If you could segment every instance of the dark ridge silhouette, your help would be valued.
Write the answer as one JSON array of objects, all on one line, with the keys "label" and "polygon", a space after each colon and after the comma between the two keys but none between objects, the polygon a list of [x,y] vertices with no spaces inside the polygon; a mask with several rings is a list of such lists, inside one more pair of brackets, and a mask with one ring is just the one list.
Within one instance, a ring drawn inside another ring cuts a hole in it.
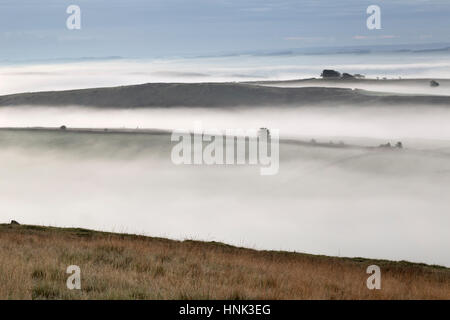
[{"label": "dark ridge silhouette", "polygon": [[262,86],[240,83],[196,83],[192,84],[170,83],[153,83],[149,84],[104,88],[28,93],[0,96],[0,106],[36,105],[49,106],[68,106],[73,105],[116,108],[165,107],[185,106],[190,107],[220,107],[251,106],[299,106],[321,104],[328,106],[352,104],[365,105],[421,105],[425,104],[450,105],[450,96],[422,95],[399,95],[383,93],[374,93],[369,91],[338,88],[310,87],[296,88],[286,88]]}]

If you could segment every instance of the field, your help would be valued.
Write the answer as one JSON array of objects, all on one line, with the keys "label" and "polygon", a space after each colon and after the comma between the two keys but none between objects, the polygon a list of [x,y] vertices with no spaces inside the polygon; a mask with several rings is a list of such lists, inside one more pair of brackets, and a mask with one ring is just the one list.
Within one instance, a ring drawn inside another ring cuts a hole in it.
[{"label": "field", "polygon": [[[450,269],[438,266],[381,260],[372,260],[361,258],[341,258],[286,252],[260,251],[235,247],[215,242],[180,241],[132,235],[100,232],[83,229],[67,229],[26,225],[1,224],[0,229],[0,299],[450,299]],[[369,290],[366,286],[366,268],[373,264],[380,266],[382,274],[381,290]],[[70,264],[81,267],[81,290],[69,290],[66,286],[66,269]]]}]

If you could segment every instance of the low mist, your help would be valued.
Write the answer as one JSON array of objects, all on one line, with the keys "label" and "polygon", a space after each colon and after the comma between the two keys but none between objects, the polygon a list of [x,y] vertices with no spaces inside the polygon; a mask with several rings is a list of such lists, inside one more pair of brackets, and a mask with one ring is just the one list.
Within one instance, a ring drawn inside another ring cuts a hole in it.
[{"label": "low mist", "polygon": [[[450,108],[429,105],[417,106],[323,106],[302,107],[166,108],[112,109],[75,106],[70,107],[22,106],[0,108],[0,220],[5,223],[13,219],[25,224],[80,227],[182,239],[212,240],[261,249],[288,250],[337,256],[354,256],[420,262],[450,266],[450,245],[448,203],[450,184]],[[387,59],[382,55],[351,55],[317,56],[216,58],[137,61],[0,66],[0,94],[122,85],[149,82],[187,82],[295,79],[318,76],[323,68],[332,68],[344,72],[393,77],[450,77],[450,61],[443,55],[416,55],[404,63],[401,55]],[[279,174],[261,177],[258,166],[244,165],[210,166],[174,165],[170,157],[172,144],[169,133],[146,133],[137,129],[192,129],[200,124],[205,129],[279,129],[281,138]],[[421,85],[405,86],[401,84],[362,86],[358,88],[386,92],[450,95],[447,82],[437,89]],[[44,127],[58,128],[64,125],[70,130],[31,130],[18,128]],[[403,142],[404,148],[379,148],[379,144]],[[90,132],[70,128],[111,129]],[[313,139],[320,144],[309,143]]]},{"label": "low mist", "polygon": [[169,134],[64,132],[58,131],[0,130],[0,199],[3,209],[0,213],[0,219],[5,222],[12,219],[28,224],[80,227],[182,239],[212,240],[261,249],[279,249],[330,255],[367,257],[432,263],[450,266],[449,253],[450,239],[447,228],[450,222],[446,192],[450,186],[449,154],[439,151],[366,149],[362,148],[333,148],[294,145],[282,142],[280,148],[280,171],[275,176],[259,176],[259,167],[250,165],[212,166],[174,165],[170,160],[171,143]]},{"label": "low mist", "polygon": [[0,108],[0,127],[58,127],[64,125],[70,128],[108,128],[147,129],[151,128],[164,129],[192,129],[199,122],[204,129],[254,129],[265,127],[280,130],[281,137],[331,138],[335,137],[351,139],[358,138],[371,138],[381,140],[406,139],[419,141],[425,139],[450,141],[450,128],[447,124],[450,119],[450,108],[430,106],[392,107],[379,106],[373,107],[358,106],[324,107],[319,106],[295,108],[278,106],[271,108],[247,108],[243,107],[218,109],[214,108],[175,108],[103,109],[80,107],[6,107]]},{"label": "low mist", "polygon": [[352,81],[329,81],[315,82],[311,81],[291,82],[293,83],[287,82],[275,84],[270,84],[270,86],[290,88],[295,88],[316,86],[325,87],[359,89],[384,93],[389,93],[397,95],[399,94],[422,95],[450,95],[450,80],[443,80],[439,79],[439,87],[430,87],[430,80],[385,80],[380,80],[376,81],[360,81],[356,82]]},{"label": "low mist", "polygon": [[[386,77],[390,79],[407,78],[450,78],[450,60],[447,53],[387,53],[365,54],[279,55],[264,56],[242,55],[223,57],[173,58],[169,59],[122,59],[97,61],[39,62],[24,64],[0,64],[0,95],[27,92],[47,91],[118,86],[154,82],[222,82],[299,79],[319,77],[323,69],[333,69],[353,74],[357,73],[365,75],[369,78]],[[433,92],[443,91],[439,89]]]}]

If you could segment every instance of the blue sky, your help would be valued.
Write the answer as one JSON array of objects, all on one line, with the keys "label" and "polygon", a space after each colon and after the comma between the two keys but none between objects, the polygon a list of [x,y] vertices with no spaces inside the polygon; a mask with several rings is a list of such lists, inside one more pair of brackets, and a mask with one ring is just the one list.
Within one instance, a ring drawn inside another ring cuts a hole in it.
[{"label": "blue sky", "polygon": [[[39,0],[0,0],[0,60],[15,60],[113,56],[139,57],[198,55],[265,50],[276,51],[292,48],[405,44],[450,43],[450,0],[296,0],[188,0]],[[380,5],[382,12],[382,30],[368,30],[366,26],[366,8],[372,4]],[[72,4],[79,5],[82,11],[82,30],[68,30],[66,26],[66,8]]]}]

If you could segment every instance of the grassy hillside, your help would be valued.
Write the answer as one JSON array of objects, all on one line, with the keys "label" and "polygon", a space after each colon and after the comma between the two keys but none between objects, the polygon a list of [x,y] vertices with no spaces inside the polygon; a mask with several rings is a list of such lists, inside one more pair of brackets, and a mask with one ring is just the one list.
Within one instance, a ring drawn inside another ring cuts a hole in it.
[{"label": "grassy hillside", "polygon": [[[114,234],[81,229],[66,229],[36,226],[2,224],[0,228],[0,299],[7,299],[415,299],[419,298],[434,299],[450,299],[450,269],[438,266],[357,258],[340,258],[283,252],[261,251],[239,248],[215,242],[180,241],[121,234]],[[371,291],[366,288],[366,267],[372,264],[380,265],[382,273],[382,289]],[[70,265],[78,265],[81,269],[82,290],[71,290],[66,289],[66,268]]]}]

